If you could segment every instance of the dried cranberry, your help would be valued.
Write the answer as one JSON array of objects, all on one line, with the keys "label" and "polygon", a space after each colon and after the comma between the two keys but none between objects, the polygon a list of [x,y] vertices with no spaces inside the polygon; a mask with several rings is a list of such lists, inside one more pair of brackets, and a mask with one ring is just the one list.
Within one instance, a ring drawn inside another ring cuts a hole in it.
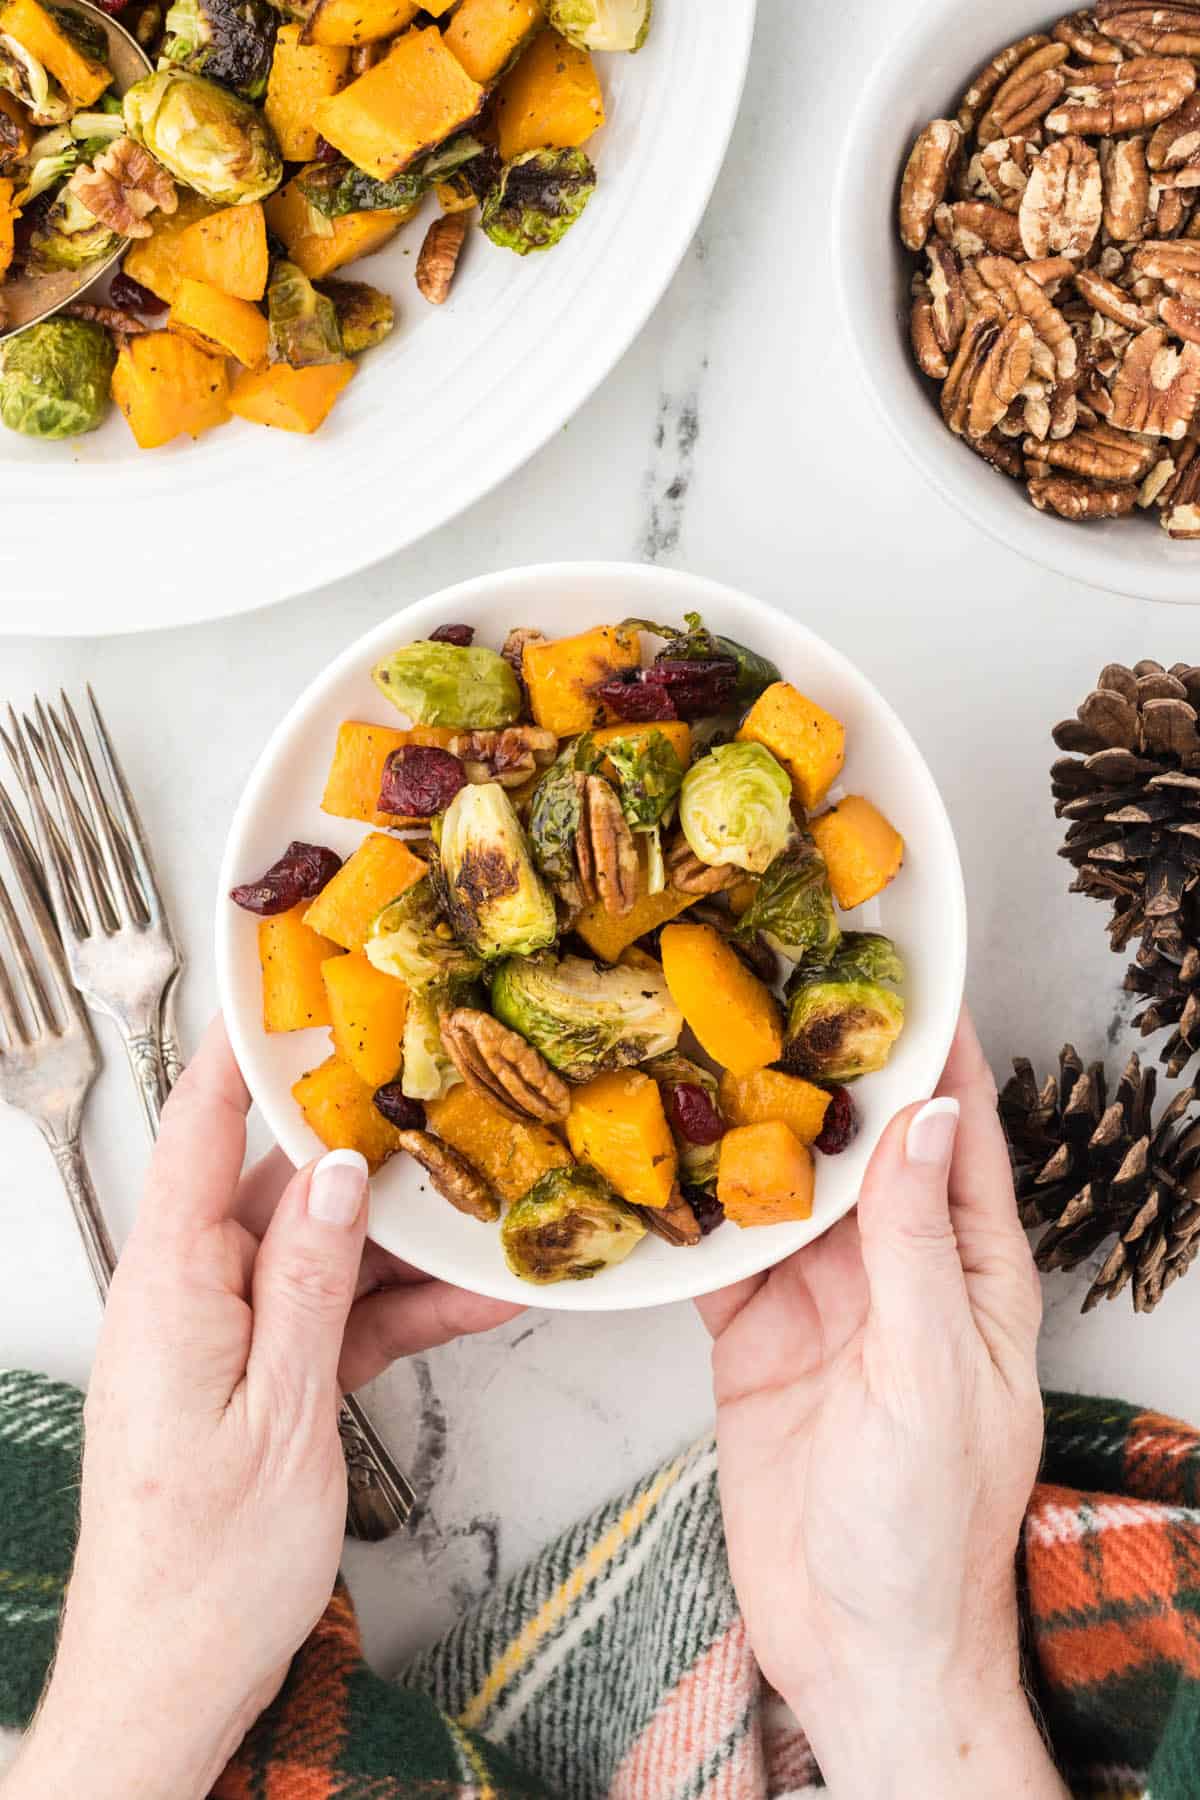
[{"label": "dried cranberry", "polygon": [[670,1089],[669,1108],[672,1121],[678,1131],[689,1143],[706,1146],[719,1142],[725,1132],[725,1123],[706,1090],[697,1083],[678,1083]]},{"label": "dried cranberry", "polygon": [[111,16],[121,13],[129,3],[129,0],[96,0],[96,3],[102,11]]},{"label": "dried cranberry", "polygon": [[[110,303],[117,308],[151,316],[156,316],[167,310],[167,302],[163,301],[149,289],[122,271],[113,278],[110,284],[109,295]],[[119,10],[112,8],[105,10]]]},{"label": "dried cranberry", "polygon": [[615,677],[597,685],[591,692],[621,722],[643,723],[672,721],[679,717],[670,695],[662,687],[651,687],[644,680],[644,672],[638,671],[630,677]]},{"label": "dried cranberry", "polygon": [[673,659],[666,655],[658,657],[653,666],[642,673],[645,684],[665,690],[675,708],[675,716],[686,720],[715,715],[726,709],[733,702],[738,676],[738,665],[733,657],[714,657],[710,659]]},{"label": "dried cranberry", "polygon": [[696,1218],[703,1236],[707,1236],[725,1221],[725,1210],[716,1194],[704,1189],[688,1187],[683,1190]]},{"label": "dried cranberry", "polygon": [[851,1095],[844,1086],[834,1086],[831,1090],[831,1100],[826,1112],[821,1132],[815,1140],[815,1147],[826,1155],[836,1155],[845,1150],[857,1134],[858,1122]]},{"label": "dried cranberry", "polygon": [[327,164],[333,164],[342,160],[340,151],[322,136],[318,134],[314,154],[315,160]]},{"label": "dried cranberry", "polygon": [[430,632],[428,641],[448,643],[460,647],[470,647],[473,643],[475,627],[464,624],[445,624]]},{"label": "dried cranberry", "polygon": [[394,1081],[378,1088],[373,1097],[374,1106],[383,1117],[400,1130],[424,1130],[426,1126],[426,1113],[422,1102],[404,1095],[400,1081]]},{"label": "dried cranberry", "polygon": [[415,818],[429,818],[444,810],[468,781],[461,760],[444,749],[431,746],[405,745],[391,752],[385,763],[378,805],[381,812]]},{"label": "dried cranberry", "polygon": [[293,840],[284,854],[258,881],[235,887],[229,896],[238,906],[259,916],[269,916],[287,911],[302,901],[315,898],[341,867],[341,858],[325,847]]}]

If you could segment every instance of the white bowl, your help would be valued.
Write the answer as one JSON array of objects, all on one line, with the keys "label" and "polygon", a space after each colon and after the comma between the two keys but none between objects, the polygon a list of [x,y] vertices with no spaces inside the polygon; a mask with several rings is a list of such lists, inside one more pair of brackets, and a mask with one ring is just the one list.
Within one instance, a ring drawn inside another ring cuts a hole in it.
[{"label": "white bowl", "polygon": [[900,1106],[930,1094],[944,1066],[963,992],[966,934],[964,890],[953,833],[932,777],[911,737],[880,695],[841,655],[793,620],[728,588],[676,572],[619,563],[567,563],[486,575],[408,607],[355,643],[300,696],[274,733],[258,762],[234,816],[222,865],[216,911],[216,949],[221,997],[234,1048],[251,1091],[277,1141],[298,1166],[322,1150],[291,1097],[292,1082],[328,1055],[328,1034],[317,1030],[269,1037],[263,1030],[255,920],[226,899],[230,887],[260,874],[293,838],[328,844],[345,856],[358,844],[366,828],[323,814],[319,804],[338,725],[348,717],[393,724],[398,716],[370,681],[370,670],[387,652],[445,622],[471,622],[480,641],[497,647],[515,624],[563,634],[630,615],[672,621],[695,609],[713,627],[768,653],[790,679],[846,723],[848,752],[842,787],[871,795],[905,837],[908,852],[900,875],[856,923],[879,924],[896,939],[908,965],[906,1028],[886,1069],[854,1087],[862,1130],[840,1157],[819,1159],[814,1217],[809,1222],[743,1230],[727,1223],[694,1249],[674,1249],[650,1236],[622,1266],[588,1281],[534,1288],[513,1278],[504,1262],[496,1228],[462,1216],[432,1191],[410,1159],[397,1157],[373,1181],[370,1230],[376,1241],[424,1270],[484,1294],[568,1311],[617,1310],[675,1301],[708,1292],[767,1267],[827,1229],[855,1203],[863,1171],[882,1128]]},{"label": "white bowl", "polygon": [[931,0],[917,13],[907,8],[904,28],[885,46],[867,81],[844,139],[833,209],[834,254],[844,327],[865,380],[886,422],[912,460],[939,493],[984,531],[1038,564],[1108,591],[1181,604],[1200,603],[1200,545],[1170,540],[1158,526],[1157,514],[1086,524],[1072,523],[1034,509],[1023,487],[993,470],[947,430],[937,409],[935,388],[917,371],[908,342],[909,284],[914,260],[900,245],[896,227],[896,201],[901,171],[916,134],[930,118],[953,115],[960,97],[978,70],[1001,48],[1033,31],[1047,29],[1063,12],[1044,0],[1006,0],[1001,6],[973,6],[966,0]]}]

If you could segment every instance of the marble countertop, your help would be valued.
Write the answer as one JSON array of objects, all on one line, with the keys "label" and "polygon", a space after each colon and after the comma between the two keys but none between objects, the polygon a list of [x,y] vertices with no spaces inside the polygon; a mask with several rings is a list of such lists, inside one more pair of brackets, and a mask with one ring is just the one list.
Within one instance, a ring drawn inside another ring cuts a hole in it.
[{"label": "marble countertop", "polygon": [[[659,311],[600,391],[555,442],[481,505],[407,553],[301,601],[217,625],[81,644],[0,639],[0,692],[20,702],[36,692],[94,682],[137,792],[189,959],[181,1010],[190,1043],[215,1005],[210,938],[214,882],[227,819],[255,757],[288,699],[352,638],[405,602],[453,581],[514,564],[565,558],[657,559],[739,585],[789,611],[854,659],[882,688],[915,734],[942,788],[962,847],[971,915],[970,999],[997,1071],[1018,1051],[1044,1067],[1068,1037],[1085,1057],[1126,1053],[1128,1012],[1098,906],[1070,896],[1048,795],[1049,728],[1088,692],[1105,661],[1195,659],[1195,627],[1187,613],[1096,593],[1034,568],[974,531],[924,486],[868,407],[835,316],[827,242],[833,151],[881,20],[897,21],[874,0],[828,9],[763,0],[751,76],[730,156],[705,222]],[[493,1335],[421,1357],[381,1378],[368,1398],[397,1452],[428,1489],[428,1506],[416,1532],[380,1548],[350,1547],[347,1564],[374,1658],[385,1668],[428,1638],[457,1608],[574,1517],[709,1424],[707,1345],[690,1307],[621,1315],[530,1314]],[[0,1113],[0,1358],[83,1382],[97,1331],[97,1307],[53,1167],[32,1127],[14,1113]],[[1109,1392],[1196,1417],[1200,1408],[1193,1344],[1200,1275],[1174,1289],[1154,1316],[1135,1319],[1126,1299],[1081,1318],[1082,1275],[1049,1282],[1042,1359],[1046,1382]],[[117,1046],[101,1027],[109,1062],[88,1125],[89,1154],[118,1238],[131,1221],[148,1146]]]}]

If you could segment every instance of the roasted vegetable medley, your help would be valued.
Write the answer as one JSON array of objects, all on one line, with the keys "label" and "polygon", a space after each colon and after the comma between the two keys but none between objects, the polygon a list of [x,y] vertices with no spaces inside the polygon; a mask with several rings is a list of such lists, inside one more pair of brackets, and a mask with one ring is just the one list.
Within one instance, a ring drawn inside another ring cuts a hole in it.
[{"label": "roasted vegetable medley", "polygon": [[509,1269],[534,1284],[589,1277],[624,1259],[649,1229],[674,1246],[691,1246],[727,1219],[744,1228],[810,1217],[815,1156],[844,1150],[856,1130],[850,1083],[883,1067],[903,1026],[902,961],[891,940],[848,919],[899,874],[905,846],[894,827],[864,796],[828,797],[844,766],[844,726],[761,656],[688,616],[682,628],[633,619],[556,640],[515,628],[499,651],[474,643],[472,628],[454,623],[398,650],[374,669],[375,684],[404,717],[396,727],[349,719],[339,727],[322,810],[370,828],[345,863],[326,847],[298,842],[231,899],[257,916],[267,1032],[331,1028],[333,1052],[292,1090],[312,1130],[327,1147],[359,1149],[374,1170],[400,1151],[414,1155],[452,1206],[499,1227]]},{"label": "roasted vegetable medley", "polygon": [[99,0],[138,33],[158,67],[116,99],[104,30],[86,14],[48,0],[0,0],[0,332],[8,280],[97,266],[129,244],[105,306],[89,299],[0,343],[0,422],[33,437],[66,438],[97,428],[115,399],[140,447],[152,449],[239,418],[293,432],[314,433],[357,370],[357,359],[393,330],[395,301],[377,288],[336,274],[381,247],[436,194],[436,209],[415,262],[416,288],[433,305],[446,301],[473,215],[491,243],[523,255],[554,247],[586,209],[597,175],[583,146],[605,121],[604,95],[592,52],[636,52],[649,30],[651,0],[348,0],[172,0]]}]

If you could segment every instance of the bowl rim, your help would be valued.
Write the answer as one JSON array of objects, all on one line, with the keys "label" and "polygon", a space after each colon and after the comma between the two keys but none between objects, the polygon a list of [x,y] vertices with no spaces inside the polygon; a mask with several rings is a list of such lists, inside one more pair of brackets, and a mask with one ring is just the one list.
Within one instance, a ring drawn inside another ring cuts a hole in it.
[{"label": "bowl rim", "polygon": [[[864,263],[853,256],[846,226],[863,163],[862,147],[868,122],[876,120],[902,78],[895,52],[904,47],[903,70],[920,61],[921,48],[936,42],[948,17],[965,10],[964,0],[935,0],[916,17],[904,20],[883,41],[846,121],[835,170],[829,232],[839,317],[860,380],[893,440],[938,495],[973,526],[1028,561],[1096,589],[1129,598],[1182,606],[1200,605],[1200,546],[1191,567],[1146,566],[1141,572],[1125,572],[1106,551],[1100,530],[1041,513],[1027,502],[1019,510],[1003,505],[1001,476],[995,474],[996,502],[964,467],[959,475],[951,451],[960,450],[947,430],[907,432],[886,396],[875,356],[851,323],[860,310],[856,295],[867,273]],[[897,191],[908,142],[898,147],[892,187]],[[908,358],[913,395],[920,398],[920,373]],[[963,76],[964,89],[975,70],[974,64]],[[904,255],[897,238],[889,246]]]},{"label": "bowl rim", "polygon": [[[924,1033],[912,1100],[925,1098],[934,1091],[951,1046],[966,982],[967,914],[965,883],[953,828],[937,783],[915,739],[873,682],[842,652],[780,608],[732,586],[683,571],[614,560],[572,560],[512,567],[483,574],[413,600],[354,639],[300,691],[268,738],[247,779],[231,819],[216,885],[214,945],[220,1002],[233,1049],[256,1106],[289,1160],[290,1098],[259,1091],[249,1076],[256,1057],[243,1021],[258,1010],[238,1003],[234,947],[238,917],[227,896],[237,878],[243,840],[258,818],[264,792],[308,712],[405,629],[414,612],[470,619],[472,603],[482,596],[494,597],[506,587],[536,585],[543,596],[565,581],[593,580],[618,583],[630,594],[630,612],[637,614],[640,588],[681,613],[727,603],[763,618],[802,655],[805,643],[814,644],[827,662],[861,697],[890,739],[905,747],[933,826],[933,856],[939,869],[941,954],[947,961],[954,1004],[930,1019]],[[695,1298],[766,1269],[826,1231],[857,1204],[852,1193],[815,1232],[780,1243],[773,1232],[761,1231],[761,1255],[751,1258],[732,1274],[697,1273],[656,1298],[628,1297],[622,1283],[566,1282],[530,1291],[529,1305],[571,1312],[629,1311]],[[410,1250],[378,1238],[387,1249],[433,1275],[492,1297],[511,1299],[513,1294],[445,1263],[418,1262]]]}]

